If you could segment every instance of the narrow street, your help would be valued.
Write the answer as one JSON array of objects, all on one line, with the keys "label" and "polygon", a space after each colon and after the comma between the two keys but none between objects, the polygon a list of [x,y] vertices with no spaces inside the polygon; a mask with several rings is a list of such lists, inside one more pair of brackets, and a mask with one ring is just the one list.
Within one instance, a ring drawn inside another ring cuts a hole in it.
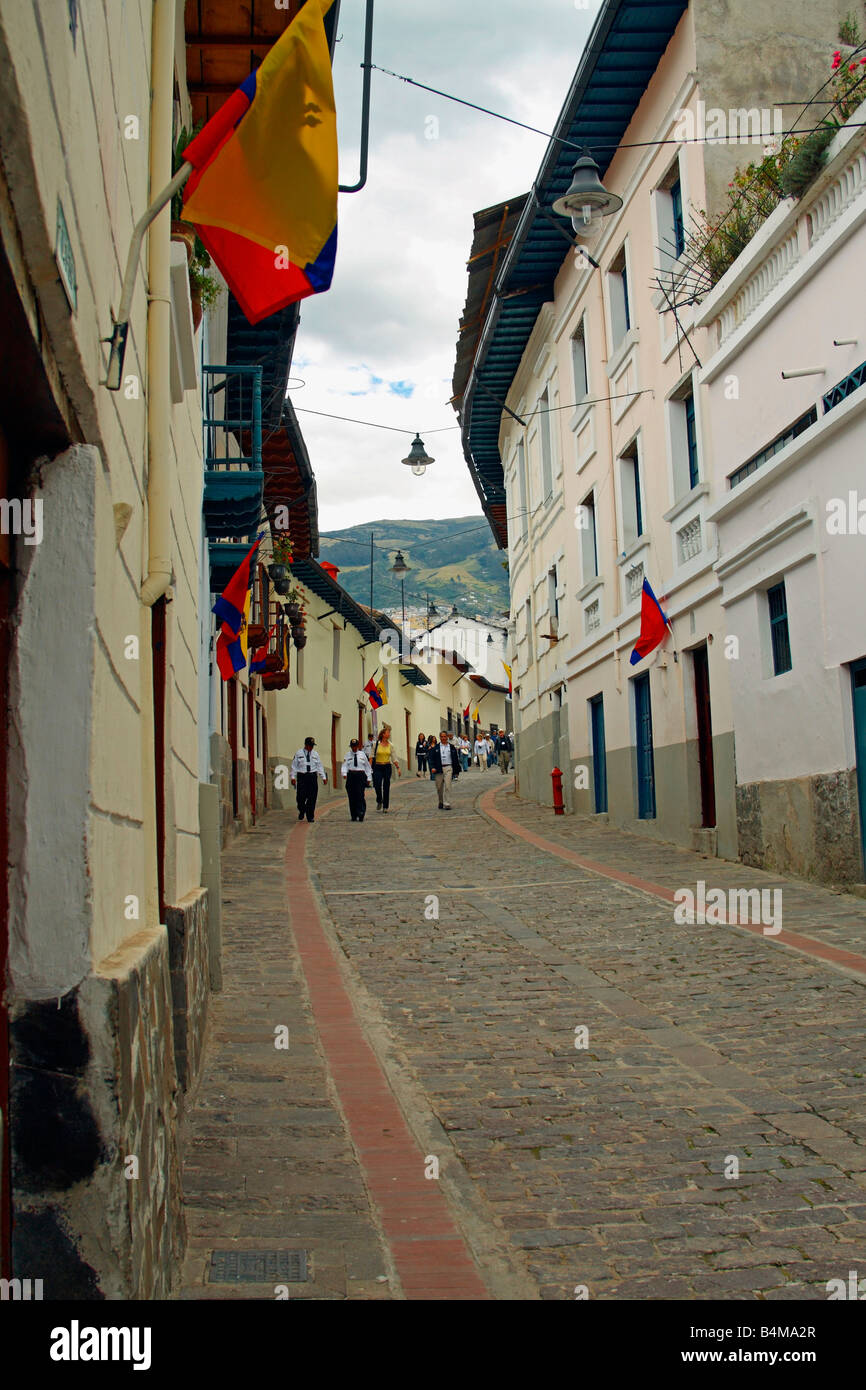
[{"label": "narrow street", "polygon": [[[866,1120],[863,1109],[866,914],[857,898],[670,847],[522,801],[495,768],[459,778],[450,814],[439,813],[432,783],[411,777],[395,784],[390,814],[350,823],[344,798],[320,806],[314,827],[274,812],[224,854],[224,991],[212,1000],[203,1080],[187,1101],[182,1140],[188,1243],[183,1298],[827,1299],[827,1283],[864,1264],[866,1224]],[[783,929],[676,923],[672,893],[702,882],[715,888],[782,888]],[[265,1263],[257,1283],[212,1282],[212,1252],[306,1250],[306,1279],[285,1284]],[[289,1047],[274,1045],[285,1026]]]}]

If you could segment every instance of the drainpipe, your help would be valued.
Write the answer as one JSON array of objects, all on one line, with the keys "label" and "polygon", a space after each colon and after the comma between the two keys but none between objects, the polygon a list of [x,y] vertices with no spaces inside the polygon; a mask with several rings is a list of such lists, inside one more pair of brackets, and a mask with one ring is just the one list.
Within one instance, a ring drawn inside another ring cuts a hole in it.
[{"label": "drainpipe", "polygon": [[[148,507],[148,573],[139,594],[143,605],[150,607],[168,590],[172,576],[170,512],[170,342],[171,320],[170,279],[170,206],[166,206],[151,225],[148,240],[147,397],[148,467],[147,503]],[[149,176],[152,196],[171,181],[175,23],[175,0],[154,0],[152,35],[152,81]]]}]

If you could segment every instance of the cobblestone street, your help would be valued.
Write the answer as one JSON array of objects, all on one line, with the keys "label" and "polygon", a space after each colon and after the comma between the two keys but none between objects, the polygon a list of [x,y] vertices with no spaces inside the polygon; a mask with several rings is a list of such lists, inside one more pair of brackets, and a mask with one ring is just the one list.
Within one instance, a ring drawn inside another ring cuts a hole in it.
[{"label": "cobblestone street", "polygon": [[[827,1299],[827,1281],[866,1267],[866,1119],[863,1108],[866,915],[859,899],[683,851],[522,801],[494,768],[460,777],[449,815],[437,811],[435,790],[427,779],[396,783],[390,813],[353,824],[336,796],[308,827],[289,813],[273,813],[224,855],[224,993],[213,1000],[204,1080],[187,1105],[184,1186],[190,1243],[184,1297],[274,1297],[267,1289],[206,1283],[211,1250],[300,1247],[311,1252],[311,1278],[290,1287],[290,1297],[416,1298],[629,1299]],[[783,931],[770,937],[754,926],[678,924],[672,893],[700,882],[720,888],[782,887]],[[288,1051],[273,1046],[279,1024],[291,1030]]]}]

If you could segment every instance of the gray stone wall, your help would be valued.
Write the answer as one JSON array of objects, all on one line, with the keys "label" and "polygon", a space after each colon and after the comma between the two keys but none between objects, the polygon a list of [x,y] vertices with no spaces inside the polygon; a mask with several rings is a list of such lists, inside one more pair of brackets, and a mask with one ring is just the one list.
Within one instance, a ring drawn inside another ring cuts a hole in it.
[{"label": "gray stone wall", "polygon": [[221,848],[225,848],[236,833],[233,813],[231,749],[227,740],[220,733],[212,733],[210,739],[210,753],[211,779],[219,789],[221,836]]},{"label": "gray stone wall", "polygon": [[780,781],[745,784],[736,788],[736,801],[740,856],[745,863],[771,871],[785,873],[834,885],[863,881],[864,876],[860,844],[860,826],[856,769]]},{"label": "gray stone wall", "polygon": [[174,1046],[178,1082],[182,1092],[189,1090],[198,1077],[203,1052],[210,990],[210,971],[208,925],[208,896],[205,888],[199,888],[188,895],[177,905],[166,907],[166,924],[168,932],[171,979]]},{"label": "gray stone wall", "polygon": [[573,811],[573,786],[572,761],[569,750],[567,709],[554,709],[550,714],[516,733],[514,763],[518,795],[545,805],[553,806],[552,783],[552,771],[557,765],[562,772],[563,801],[566,812]]},{"label": "gray stone wall", "polygon": [[185,1242],[176,1136],[177,1104],[168,944],[164,928],[136,932],[89,977],[58,1000],[17,1001],[11,1014],[11,1129],[13,1140],[13,1273],[18,1277],[43,1278],[45,1300],[162,1299],[170,1297],[180,1270]]}]

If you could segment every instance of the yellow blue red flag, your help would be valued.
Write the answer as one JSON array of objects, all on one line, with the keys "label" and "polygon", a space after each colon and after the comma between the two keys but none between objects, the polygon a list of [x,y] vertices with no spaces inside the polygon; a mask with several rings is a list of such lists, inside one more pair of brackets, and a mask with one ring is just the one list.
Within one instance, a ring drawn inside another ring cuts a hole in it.
[{"label": "yellow blue red flag", "polygon": [[194,225],[250,323],[255,323],[306,296],[329,289],[336,255],[338,170],[337,133],[330,54],[323,21],[334,0],[308,0],[264,59],[182,153],[194,168],[186,186],[183,216]]},{"label": "yellow blue red flag", "polygon": [[223,680],[229,680],[237,672],[245,667],[247,662],[247,631],[251,602],[251,590],[256,551],[260,541],[260,536],[253,544],[222,593],[217,599],[212,610],[221,622],[221,629],[216,646],[217,665]]}]

